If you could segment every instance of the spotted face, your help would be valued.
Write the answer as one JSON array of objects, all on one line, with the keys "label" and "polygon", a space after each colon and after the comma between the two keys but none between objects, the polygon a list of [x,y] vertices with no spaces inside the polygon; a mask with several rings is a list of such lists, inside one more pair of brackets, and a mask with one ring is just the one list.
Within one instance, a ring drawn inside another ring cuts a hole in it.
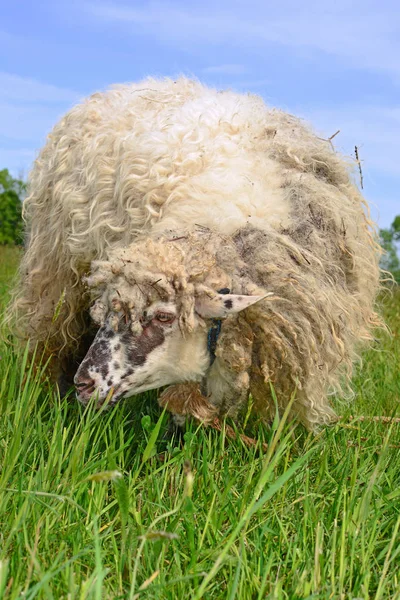
[{"label": "spotted face", "polygon": [[[108,315],[103,326],[99,329],[91,347],[76,373],[75,380],[78,399],[83,403],[87,403],[91,396],[96,394],[100,406],[111,392],[110,404],[114,404],[122,398],[171,383],[182,376],[182,369],[176,369],[170,361],[183,360],[181,349],[183,338],[179,328],[175,305],[166,303],[156,303],[143,312],[137,332],[133,326],[131,318],[122,311],[117,316],[118,322],[116,327],[114,312]],[[184,368],[188,369],[187,361],[183,361]]]},{"label": "spotted face", "polygon": [[179,320],[175,303],[156,302],[142,311],[135,323],[130,311],[108,311],[88,352],[81,364],[74,378],[78,400],[85,405],[93,395],[97,400],[97,405],[101,406],[108,396],[111,407],[123,398],[152,389],[175,383],[190,381],[200,381],[204,376],[210,364],[210,357],[207,345],[207,327],[204,327],[204,319],[223,317],[243,309],[262,298],[255,296],[240,296],[215,294],[211,297],[199,298],[196,303],[192,331],[183,335],[179,326]]}]

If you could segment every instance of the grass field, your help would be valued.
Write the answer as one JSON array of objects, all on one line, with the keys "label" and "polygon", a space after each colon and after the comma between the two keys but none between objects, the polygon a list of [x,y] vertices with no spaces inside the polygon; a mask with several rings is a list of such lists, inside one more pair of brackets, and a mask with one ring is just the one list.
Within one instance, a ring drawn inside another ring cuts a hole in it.
[{"label": "grass field", "polygon": [[[23,351],[18,356],[3,344],[0,353],[0,598],[13,599],[194,599],[361,599],[400,598],[400,422],[385,423],[367,418],[376,415],[400,415],[400,293],[384,299],[383,309],[394,336],[380,335],[375,347],[367,353],[355,377],[356,400],[350,405],[338,402],[341,423],[314,436],[277,420],[270,428],[254,423],[249,433],[259,440],[259,447],[252,450],[216,431],[189,426],[182,448],[163,440],[167,419],[158,410],[155,393],[139,397],[105,414],[82,409],[73,399],[60,401],[27,366]],[[0,248],[0,302],[4,305],[8,284],[18,259],[16,252]],[[270,444],[267,453],[259,450],[263,440]]]}]

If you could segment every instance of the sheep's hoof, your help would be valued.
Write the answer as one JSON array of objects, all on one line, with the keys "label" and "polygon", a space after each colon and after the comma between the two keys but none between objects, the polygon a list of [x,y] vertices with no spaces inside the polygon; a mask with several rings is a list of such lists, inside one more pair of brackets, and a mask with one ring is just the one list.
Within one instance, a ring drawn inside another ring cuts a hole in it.
[{"label": "sheep's hoof", "polygon": [[166,389],[161,395],[159,399],[159,405],[165,408],[174,415],[176,422],[179,418],[192,417],[206,425],[211,424],[217,416],[217,409],[210,403],[206,397],[202,395],[199,384],[190,383],[186,384],[177,384]]}]

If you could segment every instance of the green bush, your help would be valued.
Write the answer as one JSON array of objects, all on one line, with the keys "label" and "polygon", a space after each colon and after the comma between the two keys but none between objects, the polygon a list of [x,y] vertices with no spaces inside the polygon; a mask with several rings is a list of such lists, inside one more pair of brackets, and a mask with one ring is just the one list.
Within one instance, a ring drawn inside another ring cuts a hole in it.
[{"label": "green bush", "polygon": [[13,178],[7,169],[0,170],[0,245],[13,245],[22,243],[22,233],[23,229],[22,212],[22,201],[26,189],[26,185],[23,181]]},{"label": "green bush", "polygon": [[400,242],[400,215],[394,218],[394,220],[389,229],[380,229],[380,243],[385,252],[381,261],[381,267],[392,274],[396,283],[400,284],[400,260],[397,251],[396,243]]}]

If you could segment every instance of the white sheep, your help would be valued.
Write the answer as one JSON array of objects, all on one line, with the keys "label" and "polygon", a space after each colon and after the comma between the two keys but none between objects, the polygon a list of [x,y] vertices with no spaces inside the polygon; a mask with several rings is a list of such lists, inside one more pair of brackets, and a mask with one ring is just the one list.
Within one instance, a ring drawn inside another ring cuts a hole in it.
[{"label": "white sheep", "polygon": [[[99,404],[111,396],[111,404],[138,392],[167,385],[188,383],[187,389],[201,393],[216,414],[237,414],[251,394],[255,410],[267,419],[275,409],[271,395],[271,383],[283,408],[295,393],[292,411],[310,430],[335,418],[327,396],[347,382],[362,342],[371,338],[371,327],[379,321],[373,309],[379,283],[379,251],[362,196],[351,180],[347,162],[297,118],[269,107],[257,96],[217,91],[184,78],[177,81],[148,79],[138,84],[121,86],[94,95],[70,111],[52,131],[31,173],[30,194],[25,203],[27,242],[20,272],[20,283],[9,311],[9,319],[16,315],[20,330],[50,356],[52,377],[56,378],[63,371],[75,377],[78,398],[84,402],[96,392]],[[166,393],[171,399],[178,388],[185,406],[190,406],[181,386]]]}]

